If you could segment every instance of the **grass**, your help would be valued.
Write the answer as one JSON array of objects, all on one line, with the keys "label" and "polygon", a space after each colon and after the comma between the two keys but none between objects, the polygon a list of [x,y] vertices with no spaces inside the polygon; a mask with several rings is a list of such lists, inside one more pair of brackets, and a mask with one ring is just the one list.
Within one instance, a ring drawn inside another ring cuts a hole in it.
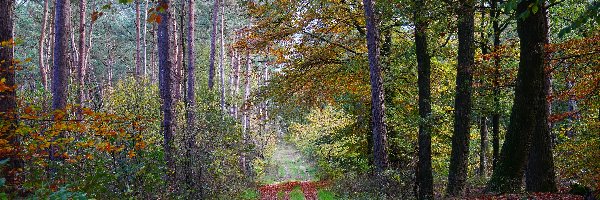
[{"label": "grass", "polygon": [[305,200],[305,198],[300,188],[301,187],[296,187],[290,194],[290,200]]},{"label": "grass", "polygon": [[319,200],[333,200],[337,199],[334,194],[333,192],[326,190],[318,190],[317,196]]},{"label": "grass", "polygon": [[244,191],[241,198],[245,200],[254,200],[259,199],[259,192],[255,189],[248,189]]}]

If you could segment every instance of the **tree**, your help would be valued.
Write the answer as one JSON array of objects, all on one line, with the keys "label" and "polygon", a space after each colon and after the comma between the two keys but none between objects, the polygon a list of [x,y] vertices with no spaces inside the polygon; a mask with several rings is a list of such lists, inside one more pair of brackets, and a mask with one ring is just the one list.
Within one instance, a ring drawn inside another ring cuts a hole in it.
[{"label": "tree", "polygon": [[160,92],[163,101],[162,104],[162,108],[163,120],[161,126],[164,139],[163,147],[164,149],[164,157],[167,165],[165,177],[168,186],[173,186],[174,180],[172,169],[174,170],[173,150],[174,116],[173,107],[172,82],[172,65],[169,36],[170,34],[169,30],[171,14],[169,8],[170,4],[170,0],[161,0],[159,3],[160,11],[159,15],[161,19],[158,25],[158,44],[159,70],[160,75],[159,76],[161,80],[159,84]]},{"label": "tree", "polygon": [[[552,152],[552,146],[551,129],[552,125],[548,119],[551,113],[551,101],[542,101],[544,109],[537,110],[539,117],[535,119],[536,126],[531,138],[532,141],[528,157],[526,176],[526,190],[532,192],[556,192],[557,190],[555,179],[553,155]],[[549,28],[546,5],[543,0],[537,12],[533,9],[530,11],[535,15],[540,15],[536,18],[530,19],[536,24],[522,24],[517,27],[522,42],[527,42],[532,31],[542,35],[543,42],[535,45],[542,46],[542,50],[545,60],[542,60],[542,72],[544,76],[543,93],[544,100],[552,93],[552,76],[550,71],[545,70],[548,61],[549,55],[545,53],[545,46],[549,44]],[[531,30],[524,26],[538,26],[538,30]]]},{"label": "tree", "polygon": [[86,34],[85,30],[86,18],[86,8],[87,0],[81,0],[79,4],[79,15],[80,19],[79,26],[79,44],[78,49],[79,53],[78,64],[78,99],[77,103],[79,104],[77,112],[77,120],[83,120],[82,110],[84,99],[84,91],[83,87],[85,86],[86,60]]},{"label": "tree", "polygon": [[378,43],[379,39],[379,33],[374,11],[375,1],[373,0],[363,0],[367,34],[366,35],[368,51],[368,56],[370,72],[371,96],[372,125],[373,143],[373,152],[375,168],[375,172],[382,172],[387,168],[388,162],[388,157],[386,147],[387,143],[386,132],[384,121],[384,113],[385,108],[384,103],[383,80],[381,74],[381,68],[379,59],[380,57],[380,51]]},{"label": "tree", "polygon": [[219,10],[219,0],[214,0],[213,8],[212,13],[212,23],[211,42],[209,64],[209,71],[208,84],[209,90],[213,89],[214,82],[215,66],[215,57],[216,45],[217,23],[217,18]]},{"label": "tree", "polygon": [[224,9],[225,4],[221,5],[221,11],[220,36],[220,52],[219,63],[220,83],[220,102],[221,110],[223,113],[223,117],[226,112],[225,105],[225,83],[224,78],[225,80],[224,69],[224,47],[225,49],[224,41],[224,37],[225,23],[224,18],[225,12],[224,14],[225,8]]},{"label": "tree", "polygon": [[140,11],[140,0],[135,0],[135,5],[136,15],[135,20],[136,18],[136,44],[135,69],[135,77],[138,81],[141,75],[142,69],[141,64],[142,66],[141,55],[141,32]]},{"label": "tree", "polygon": [[[500,146],[499,142],[500,122],[500,92],[499,87],[500,65],[500,56],[494,56],[494,61],[493,92],[494,110],[492,116],[492,141],[493,155],[492,168],[495,169],[499,155],[499,150]],[[499,21],[500,9],[498,9],[498,0],[491,0],[491,13],[493,32],[493,51],[495,52],[499,51],[500,45],[500,41],[501,29],[499,25]]]},{"label": "tree", "polygon": [[[187,53],[188,54],[187,61],[187,77],[186,100],[186,120],[188,129],[187,130],[186,142],[187,142],[186,155],[188,159],[190,159],[188,166],[192,173],[186,177],[188,185],[195,186],[193,181],[193,177],[197,176],[192,166],[193,149],[195,149],[196,144],[194,128],[195,126],[195,106],[196,102],[195,95],[195,36],[195,0],[188,0],[188,11],[187,34],[187,44],[188,48]],[[202,192],[201,187],[197,187],[200,191],[200,197]]]},{"label": "tree", "polygon": [[23,165],[18,155],[18,151],[20,143],[18,136],[15,131],[17,123],[16,107],[17,109],[15,75],[14,58],[13,26],[14,20],[14,0],[0,0],[0,41],[3,45],[0,48],[0,86],[4,86],[0,88],[0,127],[4,131],[0,135],[0,140],[9,142],[7,143],[13,148],[7,152],[3,150],[0,156],[0,161],[5,161],[8,159],[8,165],[3,168],[0,173],[6,180],[9,187],[16,190],[19,183],[18,169]]},{"label": "tree", "polygon": [[[56,0],[55,5],[55,13],[54,34],[55,34],[53,63],[52,92],[52,108],[56,113],[65,112],[67,101],[67,89],[69,58],[68,45],[69,41],[68,34],[68,12],[70,5],[70,0]],[[54,155],[57,150],[55,146],[51,144],[49,154],[49,160],[54,161],[55,157]],[[54,115],[54,120],[63,120],[60,114]],[[54,168],[49,167],[50,176],[52,177],[54,172]]]},{"label": "tree", "polygon": [[[547,41],[547,18],[544,6],[545,1],[526,0],[520,2],[517,6],[517,15],[524,16],[517,19],[517,30],[520,41],[520,58],[514,102],[505,141],[491,179],[488,185],[488,190],[498,192],[515,192],[521,189],[524,170],[528,157],[533,155],[541,158],[536,162],[530,162],[528,167],[536,171],[527,176],[528,190],[538,191],[551,189],[548,178],[553,175],[553,165],[547,166],[540,166],[541,163],[552,163],[551,149],[538,148],[545,145],[549,138],[547,101],[548,85],[544,68],[545,48]],[[529,153],[533,137],[533,146],[542,152]]]},{"label": "tree", "polygon": [[42,22],[41,26],[39,44],[38,53],[40,76],[42,84],[42,86],[46,91],[48,88],[48,82],[47,77],[46,64],[44,56],[45,55],[44,51],[45,47],[45,40],[48,18],[48,8],[49,0],[44,0],[44,4]]},{"label": "tree", "polygon": [[428,52],[427,33],[428,22],[424,15],[424,0],[415,0],[414,16],[415,28],[415,43],[418,69],[419,113],[421,118],[419,126],[418,143],[417,186],[419,199],[433,199],[433,182],[431,160],[431,137],[432,125],[430,120],[431,116],[431,96],[430,75],[431,63],[430,56]]},{"label": "tree", "polygon": [[147,59],[147,26],[148,12],[148,8],[149,0],[146,0],[145,3],[143,27],[143,34],[142,38],[143,48],[143,67],[144,65],[143,73],[145,77],[148,74],[147,69],[147,64],[148,66]]},{"label": "tree", "polygon": [[469,148],[470,117],[472,106],[472,89],[474,57],[474,0],[461,0],[457,9],[458,17],[458,60],[456,84],[454,123],[454,132],[452,138],[452,147],[448,181],[447,194],[451,196],[458,196],[463,194],[467,175]]}]

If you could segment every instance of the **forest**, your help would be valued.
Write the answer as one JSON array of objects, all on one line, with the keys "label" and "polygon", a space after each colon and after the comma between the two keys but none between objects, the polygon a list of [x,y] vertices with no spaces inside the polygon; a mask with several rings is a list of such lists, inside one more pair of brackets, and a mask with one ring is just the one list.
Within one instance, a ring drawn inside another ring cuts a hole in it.
[{"label": "forest", "polygon": [[421,199],[600,199],[600,0],[170,0],[0,0],[0,199],[240,199],[244,200]]}]

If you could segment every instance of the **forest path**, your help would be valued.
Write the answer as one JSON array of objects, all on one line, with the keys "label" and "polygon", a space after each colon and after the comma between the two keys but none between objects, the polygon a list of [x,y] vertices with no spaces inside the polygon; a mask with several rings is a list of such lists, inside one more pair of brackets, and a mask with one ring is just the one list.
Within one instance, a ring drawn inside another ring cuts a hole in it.
[{"label": "forest path", "polygon": [[260,195],[260,200],[294,199],[307,199],[305,200],[317,199],[317,189],[326,185],[327,183],[321,181],[317,181],[315,178],[316,169],[313,162],[307,158],[296,148],[293,145],[281,142],[277,147],[273,154],[271,163],[262,181],[268,184],[259,187]]}]

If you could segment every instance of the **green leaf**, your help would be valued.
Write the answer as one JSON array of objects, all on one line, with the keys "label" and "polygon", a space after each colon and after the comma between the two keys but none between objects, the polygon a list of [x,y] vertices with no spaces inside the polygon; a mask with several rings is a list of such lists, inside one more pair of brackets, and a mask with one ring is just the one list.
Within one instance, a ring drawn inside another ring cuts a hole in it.
[{"label": "green leaf", "polygon": [[9,158],[2,160],[0,160],[0,166],[3,165],[5,165],[7,162],[8,164]]},{"label": "green leaf", "polygon": [[0,187],[4,186],[6,181],[6,179],[4,178],[0,178]]},{"label": "green leaf", "polygon": [[533,14],[536,14],[537,13],[539,9],[537,4],[533,6],[532,6],[531,10]]},{"label": "green leaf", "polygon": [[133,2],[133,0],[119,0],[119,3],[123,4],[127,4]]}]

